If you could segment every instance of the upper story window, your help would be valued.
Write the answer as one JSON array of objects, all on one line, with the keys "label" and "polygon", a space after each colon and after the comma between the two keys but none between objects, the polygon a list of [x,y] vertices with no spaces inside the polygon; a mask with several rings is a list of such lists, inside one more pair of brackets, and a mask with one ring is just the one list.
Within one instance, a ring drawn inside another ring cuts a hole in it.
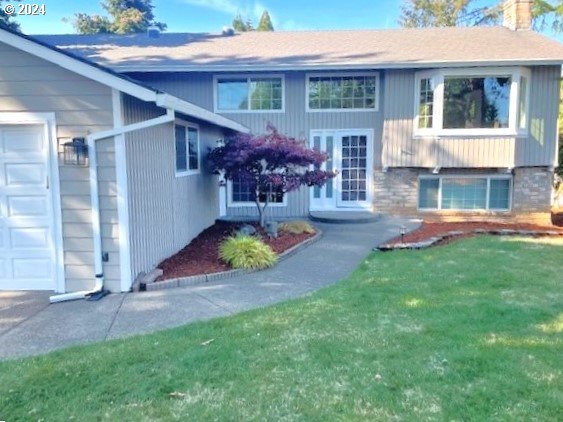
[{"label": "upper story window", "polygon": [[379,79],[377,74],[371,73],[365,74],[329,74],[307,75],[307,111],[314,111],[337,110],[342,111],[376,111],[378,108],[378,91]]},{"label": "upper story window", "polygon": [[199,130],[197,126],[182,122],[177,122],[175,125],[175,148],[176,170],[176,175],[180,176],[199,173],[200,169],[199,142]]},{"label": "upper story window", "polygon": [[415,135],[514,135],[526,133],[528,122],[529,71],[521,68],[493,68],[491,69],[470,69],[442,70],[431,72],[421,72],[416,75],[416,102]]},{"label": "upper story window", "polygon": [[284,109],[284,78],[280,76],[257,76],[247,77],[230,76],[226,77],[215,77],[215,112],[282,112]]}]

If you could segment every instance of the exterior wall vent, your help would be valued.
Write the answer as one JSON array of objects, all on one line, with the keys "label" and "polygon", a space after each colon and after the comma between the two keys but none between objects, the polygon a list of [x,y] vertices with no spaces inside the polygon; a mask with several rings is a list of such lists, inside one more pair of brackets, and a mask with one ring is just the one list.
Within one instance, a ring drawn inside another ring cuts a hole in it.
[{"label": "exterior wall vent", "polygon": [[224,26],[222,30],[222,35],[225,36],[233,36],[235,33],[234,29],[232,27]]},{"label": "exterior wall vent", "polygon": [[160,31],[159,27],[150,25],[147,29],[147,34],[149,38],[158,38],[160,35]]}]

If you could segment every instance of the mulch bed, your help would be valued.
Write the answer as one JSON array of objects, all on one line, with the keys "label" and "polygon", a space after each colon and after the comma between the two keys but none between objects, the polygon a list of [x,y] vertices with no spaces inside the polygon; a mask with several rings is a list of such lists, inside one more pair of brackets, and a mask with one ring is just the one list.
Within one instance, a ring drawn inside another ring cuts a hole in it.
[{"label": "mulch bed", "polygon": [[[563,227],[549,226],[544,226],[532,224],[502,223],[480,222],[462,222],[440,223],[425,223],[421,227],[412,232],[405,235],[403,239],[399,236],[387,242],[388,244],[413,243],[425,241],[433,237],[442,236],[452,231],[469,231],[477,229],[492,230],[510,229],[515,230],[549,230],[563,232]],[[450,237],[439,242],[439,244],[445,244],[457,239],[474,236],[474,233],[466,233]]]},{"label": "mulch bed", "polygon": [[[163,270],[163,275],[156,280],[161,281],[169,279],[221,272],[233,269],[220,259],[218,251],[220,243],[227,237],[234,234],[244,223],[224,222],[218,222],[200,234],[178,253],[161,262],[157,267]],[[293,234],[279,231],[277,238],[269,238],[263,229],[257,224],[252,224],[257,230],[257,235],[261,236],[262,240],[272,248],[278,255],[296,245],[315,235],[313,233]]]}]

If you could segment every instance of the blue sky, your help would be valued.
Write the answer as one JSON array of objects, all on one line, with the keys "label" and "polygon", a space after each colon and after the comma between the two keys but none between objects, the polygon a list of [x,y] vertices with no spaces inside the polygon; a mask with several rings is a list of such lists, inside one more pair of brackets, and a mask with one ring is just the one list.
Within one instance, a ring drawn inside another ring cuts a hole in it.
[{"label": "blue sky", "polygon": [[[357,29],[396,28],[402,0],[153,0],[157,20],[167,23],[169,32],[219,32],[223,26],[230,24],[234,15],[238,12],[256,21],[264,9],[269,10],[277,30],[333,29]],[[31,34],[58,33],[73,33],[73,27],[61,20],[66,17],[70,17],[76,12],[93,13],[103,13],[99,0],[72,0],[68,1],[54,0],[23,0],[24,3],[33,3],[46,4],[46,16],[18,16],[17,20],[22,26],[23,32]],[[490,4],[493,0],[480,0],[479,3]],[[558,39],[563,42],[563,36],[559,35]]]}]

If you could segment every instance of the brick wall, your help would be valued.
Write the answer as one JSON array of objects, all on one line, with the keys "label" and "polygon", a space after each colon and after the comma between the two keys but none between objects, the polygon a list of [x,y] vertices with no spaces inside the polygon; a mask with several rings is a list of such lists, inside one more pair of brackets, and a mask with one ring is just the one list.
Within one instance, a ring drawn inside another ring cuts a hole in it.
[{"label": "brick wall", "polygon": [[[428,220],[453,221],[466,221],[493,220],[531,222],[542,224],[550,223],[550,211],[552,190],[551,186],[553,173],[546,168],[518,168],[513,171],[513,204],[511,212],[500,212],[482,211],[470,212],[448,211],[417,211],[418,191],[418,178],[419,174],[430,175],[429,169],[409,168],[393,168],[384,173],[381,169],[376,169],[374,173],[374,209],[381,213],[416,217]],[[500,173],[495,169],[443,169],[440,174],[472,175],[479,174],[487,175]]]}]

